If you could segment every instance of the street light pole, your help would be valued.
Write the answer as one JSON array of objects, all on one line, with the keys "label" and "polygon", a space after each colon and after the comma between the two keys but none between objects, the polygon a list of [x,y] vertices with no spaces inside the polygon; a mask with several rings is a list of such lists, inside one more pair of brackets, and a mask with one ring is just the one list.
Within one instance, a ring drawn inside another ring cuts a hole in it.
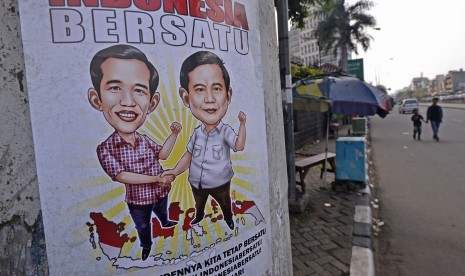
[{"label": "street light pole", "polygon": [[292,99],[290,62],[289,45],[288,22],[288,0],[275,0],[275,4],[277,11],[278,27],[279,49],[279,57],[280,75],[281,87],[283,102],[283,111],[284,123],[285,137],[288,185],[288,199],[292,201],[296,200],[295,162],[293,123],[293,104]]}]

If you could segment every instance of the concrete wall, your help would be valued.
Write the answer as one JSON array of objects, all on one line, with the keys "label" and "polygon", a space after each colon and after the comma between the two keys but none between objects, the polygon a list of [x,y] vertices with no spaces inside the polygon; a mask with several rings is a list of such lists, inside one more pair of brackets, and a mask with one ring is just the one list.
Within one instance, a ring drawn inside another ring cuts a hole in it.
[{"label": "concrete wall", "polygon": [[0,264],[2,275],[42,275],[47,274],[47,265],[42,221],[40,215],[40,205],[33,147],[30,118],[28,106],[28,99],[21,42],[17,0],[2,0],[0,4],[0,77],[2,85],[0,87],[0,185],[0,245]]},{"label": "concrete wall", "polygon": [[287,181],[286,158],[284,139],[284,130],[282,108],[282,98],[280,88],[280,82],[278,56],[277,34],[275,16],[274,1],[267,0],[265,1],[260,1],[261,33],[262,66],[264,91],[266,91],[265,98],[266,126],[269,164],[268,168],[269,180],[270,215],[271,221],[273,257],[273,267],[268,275],[292,275],[292,263],[288,201],[288,186]]},{"label": "concrete wall", "polygon": [[[1,0],[0,5],[0,78],[2,82],[0,89],[0,187],[0,245],[0,264],[2,275],[48,275],[46,252],[36,172],[26,82],[20,30],[18,10],[18,0]],[[276,37],[274,0],[260,1],[261,33],[262,44],[263,86],[267,94],[265,98],[267,140],[269,163],[270,208],[273,248],[273,267],[268,271],[268,275],[292,275],[292,266],[289,221],[287,201],[287,186],[284,139],[281,99],[279,80],[278,50]]]}]

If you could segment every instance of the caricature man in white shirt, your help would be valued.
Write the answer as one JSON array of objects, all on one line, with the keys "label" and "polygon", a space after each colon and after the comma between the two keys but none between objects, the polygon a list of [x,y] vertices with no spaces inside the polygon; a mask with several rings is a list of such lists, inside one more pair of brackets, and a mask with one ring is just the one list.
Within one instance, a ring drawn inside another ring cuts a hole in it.
[{"label": "caricature man in white shirt", "polygon": [[231,230],[235,228],[231,206],[230,185],[234,173],[230,159],[230,150],[241,151],[245,148],[246,134],[246,115],[241,111],[238,116],[240,124],[238,134],[228,125],[223,123],[222,120],[226,113],[232,97],[232,89],[230,85],[230,77],[221,59],[210,51],[200,51],[191,55],[183,62],[180,73],[180,85],[179,94],[184,104],[202,124],[196,127],[187,145],[187,150],[173,169],[165,171],[165,174],[179,175],[189,168],[189,175],[188,180],[191,186],[195,201],[196,215],[190,225],[195,225],[203,220],[205,213],[204,209],[209,195],[217,201],[222,210],[224,220]]}]

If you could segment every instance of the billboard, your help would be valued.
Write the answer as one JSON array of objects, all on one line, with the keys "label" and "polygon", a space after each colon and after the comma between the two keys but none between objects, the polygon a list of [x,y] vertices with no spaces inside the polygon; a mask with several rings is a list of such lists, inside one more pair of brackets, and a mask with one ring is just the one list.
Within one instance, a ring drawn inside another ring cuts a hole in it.
[{"label": "billboard", "polygon": [[364,70],[363,59],[351,59],[353,60],[348,60],[348,71],[349,75],[359,78],[360,80],[364,80]]},{"label": "billboard", "polygon": [[50,273],[54,275],[72,274],[109,275],[130,273],[136,275],[262,275],[271,267],[271,256],[268,166],[265,127],[264,93],[262,85],[258,1],[96,0],[19,0],[21,24],[33,135]]}]

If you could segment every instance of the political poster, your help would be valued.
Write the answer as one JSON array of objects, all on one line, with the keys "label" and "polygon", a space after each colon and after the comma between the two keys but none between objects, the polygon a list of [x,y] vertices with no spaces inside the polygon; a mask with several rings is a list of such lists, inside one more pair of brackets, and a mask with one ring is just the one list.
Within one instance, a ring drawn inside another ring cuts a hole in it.
[{"label": "political poster", "polygon": [[37,171],[49,266],[51,275],[111,275],[125,274],[144,275],[262,275],[271,269],[269,186],[264,101],[266,94],[262,86],[258,1],[201,0],[20,0],[20,17]]}]

